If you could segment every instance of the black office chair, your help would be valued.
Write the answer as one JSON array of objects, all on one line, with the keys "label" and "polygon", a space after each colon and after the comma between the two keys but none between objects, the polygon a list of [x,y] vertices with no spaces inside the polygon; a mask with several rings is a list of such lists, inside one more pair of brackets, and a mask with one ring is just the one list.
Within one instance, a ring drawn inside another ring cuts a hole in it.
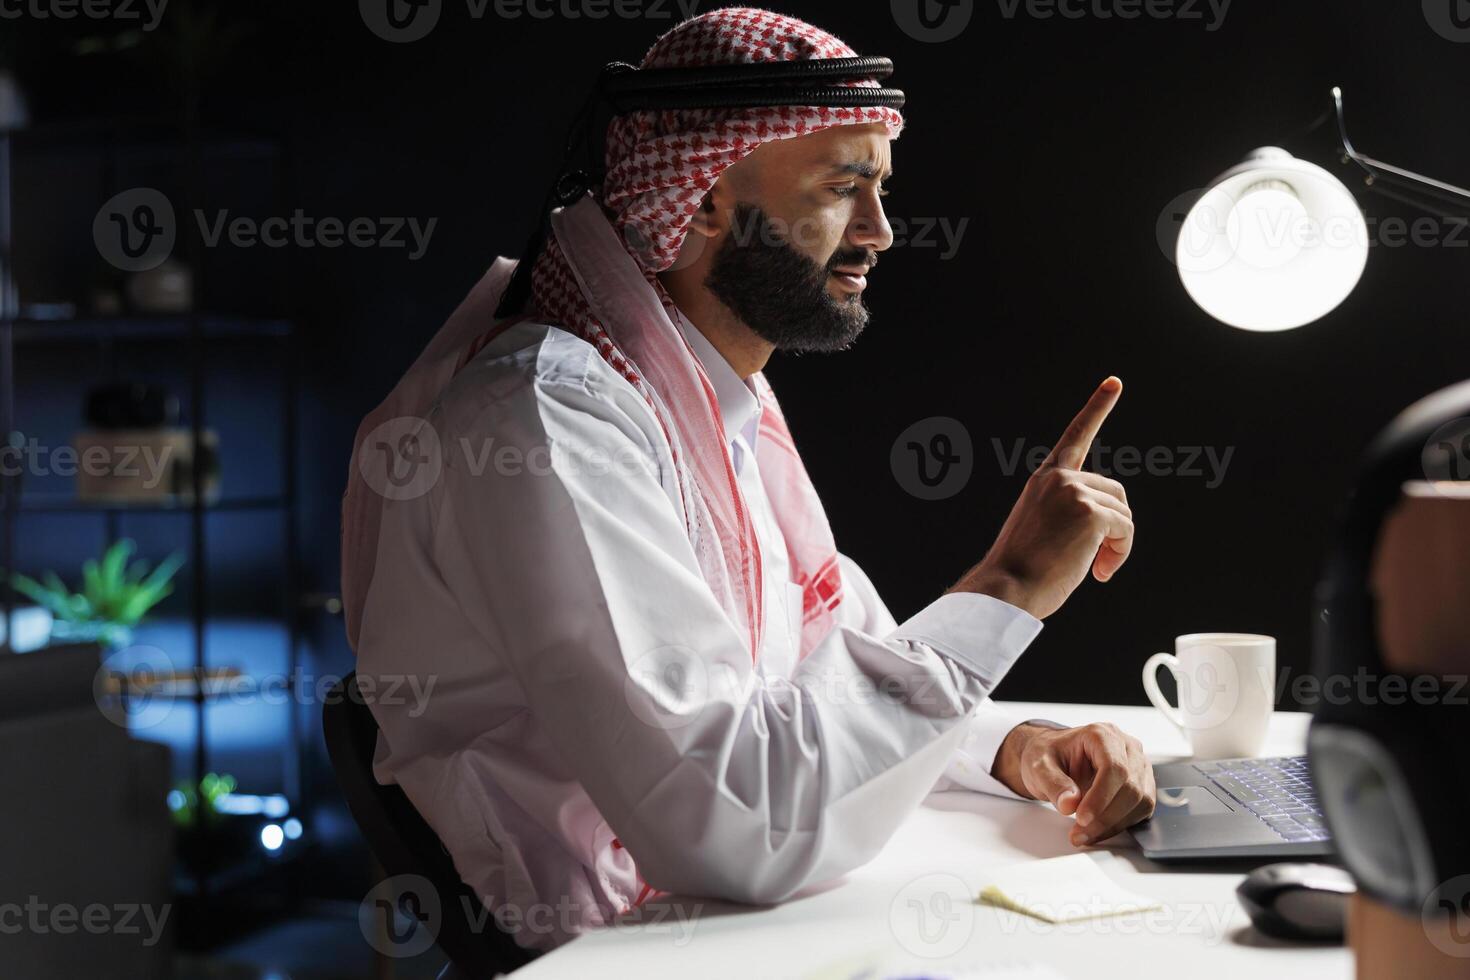
[{"label": "black office chair", "polygon": [[379,729],[359,690],[354,672],[333,687],[323,711],[323,727],[328,753],[352,815],[387,876],[414,875],[429,881],[437,897],[440,913],[425,920],[420,911],[421,896],[406,894],[392,897],[405,915],[423,921],[450,962],[439,980],[481,980],[512,971],[536,957],[536,952],[519,947],[510,936],[500,931],[473,891],[463,882],[437,836],[397,785],[381,785],[373,777],[372,764]]}]

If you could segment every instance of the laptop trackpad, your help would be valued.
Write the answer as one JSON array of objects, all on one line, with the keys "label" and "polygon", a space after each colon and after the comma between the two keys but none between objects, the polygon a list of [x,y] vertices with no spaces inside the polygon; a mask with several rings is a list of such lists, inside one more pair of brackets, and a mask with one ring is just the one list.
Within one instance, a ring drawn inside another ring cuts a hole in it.
[{"label": "laptop trackpad", "polygon": [[1166,811],[1172,815],[1181,816],[1227,813],[1235,812],[1231,808],[1220,800],[1203,785],[1159,788],[1157,792],[1155,817]]}]

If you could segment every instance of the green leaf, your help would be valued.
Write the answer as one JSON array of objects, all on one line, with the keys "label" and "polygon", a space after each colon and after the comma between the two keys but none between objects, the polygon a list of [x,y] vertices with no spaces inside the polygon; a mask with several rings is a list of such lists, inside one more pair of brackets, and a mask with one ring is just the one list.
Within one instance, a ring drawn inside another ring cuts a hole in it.
[{"label": "green leaf", "polygon": [[161,585],[168,583],[181,567],[185,559],[181,552],[174,552],[161,562],[143,582],[146,587]]},{"label": "green leaf", "polygon": [[122,580],[124,567],[134,551],[136,546],[132,539],[120,538],[104,553],[102,567],[104,581],[115,585]]},{"label": "green leaf", "polygon": [[136,625],[148,611],[174,591],[170,580],[184,562],[183,554],[177,552],[170,555],[140,582],[125,589],[113,614],[114,620],[129,626]]},{"label": "green leaf", "polygon": [[89,559],[83,563],[83,585],[82,594],[95,604],[101,601],[103,593],[103,585],[101,579],[101,572],[98,564],[95,560]]},{"label": "green leaf", "polygon": [[29,577],[19,573],[13,573],[10,577],[12,585],[18,592],[50,611],[54,615],[62,616],[66,612],[69,595],[65,590],[58,593],[55,589],[49,588]]},{"label": "green leaf", "polygon": [[144,588],[131,593],[118,608],[113,617],[119,623],[129,626],[135,626],[149,610],[174,590],[168,582],[154,588]]},{"label": "green leaf", "polygon": [[67,604],[67,610],[63,617],[69,621],[78,623],[90,621],[95,618],[95,607],[86,597],[78,594],[73,594],[68,597]]},{"label": "green leaf", "polygon": [[10,577],[11,583],[15,589],[34,601],[45,604],[54,598],[54,593],[47,589],[34,579],[21,573],[12,573]]}]

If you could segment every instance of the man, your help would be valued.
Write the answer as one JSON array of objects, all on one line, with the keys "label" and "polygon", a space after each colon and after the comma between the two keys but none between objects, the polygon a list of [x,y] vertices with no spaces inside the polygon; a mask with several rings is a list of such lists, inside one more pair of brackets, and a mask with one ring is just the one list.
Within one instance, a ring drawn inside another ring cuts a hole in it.
[{"label": "man", "polygon": [[[1105,380],[1024,492],[988,554],[945,595],[899,626],[862,570],[839,552],[762,370],[773,351],[829,351],[850,345],[866,324],[865,279],[893,238],[880,200],[901,118],[891,107],[631,112],[611,124],[602,192],[559,211],[532,278],[530,317],[493,322],[511,263],[496,264],[386,402],[364,422],[344,509],[344,591],[360,679],[377,682],[378,778],[399,783],[442,840],[461,874],[523,945],[545,948],[630,910],[657,889],[750,902],[777,902],[866,862],[930,790],[955,787],[1047,802],[1075,818],[1073,845],[1094,844],[1152,813],[1152,773],[1137,741],[1106,724],[1073,729],[1009,718],[987,699],[1010,666],[1086,574],[1107,582],[1128,557],[1134,525],[1122,486],[1079,467],[1122,385]],[[684,22],[652,46],[643,68],[850,57],[851,49],[813,26],[765,11],[731,7]],[[423,698],[386,696],[404,674]]]}]

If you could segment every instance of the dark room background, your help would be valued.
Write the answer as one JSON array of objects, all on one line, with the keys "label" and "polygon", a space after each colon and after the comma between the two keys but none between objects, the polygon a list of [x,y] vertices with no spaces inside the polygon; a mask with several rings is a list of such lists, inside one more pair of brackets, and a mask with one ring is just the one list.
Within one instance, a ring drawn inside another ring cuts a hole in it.
[{"label": "dark room background", "polygon": [[[1138,526],[1135,552],[1113,583],[1083,585],[1000,687],[1005,699],[1145,703],[1137,674],[1145,658],[1185,632],[1223,630],[1273,633],[1284,670],[1309,669],[1313,590],[1359,450],[1401,407],[1466,375],[1470,234],[1443,224],[1428,242],[1377,235],[1361,285],[1335,313],[1299,331],[1256,335],[1214,323],[1186,297],[1166,249],[1176,201],[1263,145],[1278,145],[1343,177],[1364,205],[1371,229],[1412,223],[1424,213],[1371,190],[1336,155],[1329,89],[1343,86],[1353,138],[1364,152],[1459,185],[1470,183],[1470,38],[1418,2],[1237,0],[1224,6],[1178,0],[1171,17],[1032,16],[1051,7],[1000,0],[957,5],[971,19],[956,38],[938,42],[902,28],[888,2],[767,4],[825,26],[864,53],[892,56],[909,101],[887,205],[908,239],[883,257],[868,294],[874,322],[853,350],[832,356],[776,357],[769,371],[843,549],[865,566],[900,621],[932,599],[984,553],[1027,476],[1006,461],[1051,443],[1103,376],[1119,374],[1127,388],[1100,441],[1166,462],[1124,479]],[[294,323],[299,564],[292,579],[303,596],[337,593],[339,504],[355,429],[497,255],[518,255],[558,161],[566,127],[603,62],[636,59],[677,18],[678,0],[625,5],[638,16],[564,17],[558,4],[443,4],[437,27],[414,42],[385,41],[355,3],[173,1],[154,31],[122,20],[3,20],[4,55],[30,101],[31,126],[14,140],[16,274],[23,303],[84,302],[98,282],[50,270],[101,268],[90,232],[99,207],[114,194],[146,185],[215,216],[410,219],[431,230],[421,255],[406,230],[404,247],[200,247],[200,306]],[[221,432],[225,491],[250,498],[284,478],[277,355],[244,346],[217,350],[208,378],[209,424]],[[210,516],[212,603],[245,613],[281,587],[276,518],[248,511]],[[968,437],[969,482],[946,500],[923,500],[893,468],[894,443],[910,426],[938,417],[958,419]],[[40,350],[18,363],[18,428],[64,443],[80,412],[77,379],[93,362]],[[16,565],[23,570],[77,566],[99,543],[58,514],[25,522]],[[351,669],[340,620],[318,602],[306,622],[308,669],[322,675]],[[184,77],[195,79],[201,152],[193,188],[176,153],[148,135],[180,118]],[[187,390],[177,363],[143,352],[125,370]],[[126,531],[153,552],[179,546],[176,530],[132,516]],[[108,131],[107,152],[77,149],[75,134],[90,126]],[[187,608],[187,581],[165,608]],[[303,708],[302,729],[316,738],[316,717]]]}]

